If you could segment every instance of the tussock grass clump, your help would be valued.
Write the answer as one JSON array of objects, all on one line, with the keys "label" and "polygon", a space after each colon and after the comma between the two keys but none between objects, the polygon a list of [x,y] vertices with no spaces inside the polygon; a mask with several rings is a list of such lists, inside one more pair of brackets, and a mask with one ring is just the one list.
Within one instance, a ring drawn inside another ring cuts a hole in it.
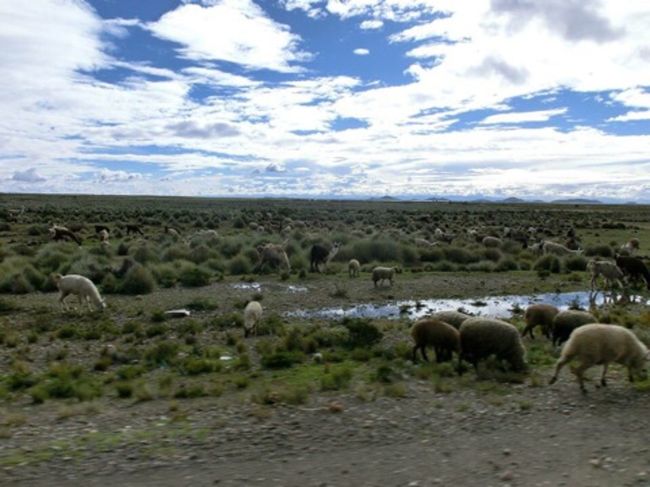
[{"label": "tussock grass clump", "polygon": [[342,322],[342,326],[348,330],[348,338],[345,345],[349,348],[366,347],[370,347],[381,340],[383,338],[383,334],[379,328],[368,319],[352,318],[345,318]]},{"label": "tussock grass clump", "polygon": [[211,273],[207,270],[193,263],[185,262],[181,268],[179,274],[179,282],[186,287],[200,287],[209,284]]},{"label": "tussock grass clump", "polygon": [[555,273],[560,273],[562,269],[561,261],[557,256],[551,255],[546,255],[541,257],[537,260],[533,266],[533,269],[537,271],[545,271]]}]

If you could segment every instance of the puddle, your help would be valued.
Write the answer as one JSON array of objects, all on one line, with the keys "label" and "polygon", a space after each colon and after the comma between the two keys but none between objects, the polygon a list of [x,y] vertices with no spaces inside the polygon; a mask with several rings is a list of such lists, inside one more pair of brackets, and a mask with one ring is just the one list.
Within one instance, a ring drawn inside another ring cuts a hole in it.
[{"label": "puddle", "polygon": [[[304,286],[291,285],[287,285],[275,283],[265,284],[265,287],[271,290],[283,290],[289,293],[304,293],[308,292],[308,288]],[[262,284],[255,282],[242,282],[240,283],[235,283],[230,285],[235,289],[262,292]]]},{"label": "puddle", "polygon": [[[381,305],[367,304],[360,304],[346,308],[338,307],[288,312],[287,316],[302,318],[340,319],[344,317],[397,319],[401,317],[406,317],[410,319],[418,319],[437,311],[461,309],[469,314],[480,315],[502,318],[509,318],[517,311],[522,312],[529,305],[535,303],[546,303],[551,304],[561,309],[567,309],[571,306],[588,309],[591,305],[600,305],[612,303],[612,299],[619,303],[621,295],[616,296],[580,291],[582,292],[548,293],[533,295],[510,295],[460,299],[433,299],[416,301],[410,300]],[[629,296],[629,302],[650,304],[650,300],[639,296]]]}]

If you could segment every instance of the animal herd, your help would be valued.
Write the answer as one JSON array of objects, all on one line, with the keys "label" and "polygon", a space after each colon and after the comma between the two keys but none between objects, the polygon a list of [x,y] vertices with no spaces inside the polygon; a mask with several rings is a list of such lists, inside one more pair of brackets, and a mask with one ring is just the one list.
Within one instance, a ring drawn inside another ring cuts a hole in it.
[{"label": "animal herd", "polygon": [[539,325],[547,337],[552,339],[554,345],[564,344],[549,384],[555,383],[562,368],[574,359],[579,362],[575,372],[581,392],[585,393],[584,372],[592,366],[603,365],[603,369],[600,384],[606,387],[606,375],[609,365],[617,363],[627,367],[629,381],[648,378],[645,366],[650,357],[650,352],[632,331],[622,326],[598,323],[596,318],[588,312],[571,310],[561,311],[549,304],[535,304],[528,307],[525,313],[526,326],[521,334],[514,325],[502,320],[483,317],[473,317],[457,311],[444,311],[433,314],[416,322],[410,330],[413,339],[412,360],[416,362],[418,350],[427,362],[426,347],[434,348],[437,363],[451,361],[455,352],[458,357],[458,373],[462,372],[461,363],[466,360],[478,371],[479,362],[491,356],[507,363],[514,372],[527,371],[526,352],[522,337],[528,334],[532,337],[534,328]]}]

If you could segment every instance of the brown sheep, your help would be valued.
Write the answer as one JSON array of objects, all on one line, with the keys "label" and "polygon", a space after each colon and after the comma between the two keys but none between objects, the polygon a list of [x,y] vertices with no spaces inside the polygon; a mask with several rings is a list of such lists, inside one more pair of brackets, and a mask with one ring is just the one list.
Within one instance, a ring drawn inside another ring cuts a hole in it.
[{"label": "brown sheep", "polygon": [[534,328],[539,325],[542,327],[542,331],[545,336],[550,339],[552,331],[554,318],[559,312],[557,307],[547,304],[532,304],[526,309],[524,317],[526,322],[526,325],[522,333],[522,336],[529,334],[531,338],[534,338]]},{"label": "brown sheep", "polygon": [[417,362],[417,350],[420,349],[423,359],[428,362],[426,351],[426,346],[433,346],[436,356],[436,361],[439,363],[452,360],[453,352],[460,353],[460,336],[458,331],[452,326],[444,322],[433,319],[422,319],[414,324],[411,330],[411,335],[415,343],[412,352],[413,362]]}]

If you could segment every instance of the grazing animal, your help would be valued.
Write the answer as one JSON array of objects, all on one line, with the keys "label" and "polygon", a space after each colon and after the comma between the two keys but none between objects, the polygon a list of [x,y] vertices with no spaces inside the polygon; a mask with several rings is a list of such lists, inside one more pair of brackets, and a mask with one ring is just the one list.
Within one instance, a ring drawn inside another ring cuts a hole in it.
[{"label": "grazing animal", "polygon": [[417,246],[424,247],[436,247],[440,245],[440,243],[438,242],[432,242],[427,240],[423,238],[416,238],[415,237],[414,242]]},{"label": "grazing animal", "polygon": [[445,311],[440,311],[429,315],[428,318],[437,320],[442,321],[451,325],[455,328],[459,329],[463,322],[472,317],[469,315],[458,311],[452,310]]},{"label": "grazing animal", "polygon": [[276,244],[268,243],[264,245],[260,245],[256,247],[259,258],[258,264],[256,265],[255,270],[257,272],[261,271],[264,266],[268,264],[279,269],[283,269],[287,272],[290,272],[291,268],[289,260],[284,247],[287,245],[287,240],[281,244]]},{"label": "grazing animal", "polygon": [[99,311],[106,307],[105,301],[101,297],[97,289],[91,280],[83,276],[74,274],[63,276],[60,274],[54,274],[54,280],[60,292],[59,303],[67,310],[67,305],[64,300],[68,295],[73,294],[77,295],[81,306],[85,302],[92,311],[91,302]]},{"label": "grazing animal", "polygon": [[550,241],[544,241],[542,245],[542,249],[544,254],[550,254],[559,256],[572,255],[578,255],[582,254],[582,250],[572,250],[568,248],[563,245]]},{"label": "grazing animal", "polygon": [[531,338],[534,338],[534,328],[539,325],[542,327],[542,333],[549,339],[551,336],[553,325],[553,321],[555,317],[559,312],[557,307],[547,304],[540,303],[528,306],[525,312],[524,317],[526,325],[522,333],[522,336],[529,334]]},{"label": "grazing animal", "polygon": [[393,284],[393,279],[395,274],[400,272],[399,268],[395,267],[383,267],[379,266],[372,269],[372,278],[375,288],[378,287],[378,283],[383,286],[383,281],[388,280],[391,287]]},{"label": "grazing animal", "polygon": [[244,310],[244,331],[245,337],[252,335],[256,335],[257,331],[257,324],[261,321],[263,310],[261,304],[257,301],[250,301],[246,306]]},{"label": "grazing animal", "polygon": [[639,257],[625,256],[618,255],[616,258],[616,265],[620,268],[624,275],[629,277],[631,280],[644,279],[649,290],[650,288],[650,273],[644,262]]},{"label": "grazing animal", "polygon": [[636,238],[631,238],[628,242],[622,245],[620,249],[621,249],[622,253],[628,255],[632,256],[638,252],[640,248],[640,243],[638,239]]},{"label": "grazing animal", "polygon": [[348,270],[350,278],[357,277],[359,276],[361,267],[359,261],[356,259],[351,259],[348,264]]},{"label": "grazing animal", "polygon": [[581,246],[578,240],[574,238],[571,238],[566,240],[564,246],[570,250],[574,251],[579,250],[580,250]]},{"label": "grazing animal", "polygon": [[109,227],[102,225],[94,225],[95,233],[99,234],[100,232],[105,231],[109,233],[110,235],[110,231]]},{"label": "grazing animal", "polygon": [[543,252],[543,242],[537,242],[529,247],[532,252],[537,255],[541,255]]},{"label": "grazing animal", "polygon": [[49,232],[52,239],[56,241],[61,240],[71,240],[75,242],[79,245],[81,245],[81,239],[76,235],[72,231],[65,227],[56,225],[49,228]]},{"label": "grazing animal", "polygon": [[581,362],[574,372],[577,378],[581,391],[586,394],[583,375],[586,370],[594,365],[603,364],[603,369],[600,384],[606,386],[606,374],[610,363],[618,363],[627,367],[630,383],[634,380],[635,376],[645,379],[647,375],[645,368],[646,361],[650,358],[647,347],[639,340],[633,332],[621,326],[592,323],[583,326],[576,330],[563,348],[560,359],[557,361],[554,374],[548,384],[554,384],[562,367],[576,357]]},{"label": "grazing animal", "polygon": [[460,349],[460,340],[458,330],[449,324],[439,320],[427,318],[415,323],[411,330],[411,335],[415,343],[412,352],[413,363],[417,361],[417,350],[420,349],[423,359],[428,362],[426,351],[427,346],[433,347],[436,355],[436,362],[441,363],[447,361],[451,361],[454,352],[459,353]]},{"label": "grazing animal", "polygon": [[109,238],[109,233],[107,230],[103,229],[99,232],[98,233],[98,237],[101,243],[102,242],[108,242]]},{"label": "grazing animal", "polygon": [[478,373],[478,363],[494,354],[497,359],[508,362],[514,371],[524,371],[527,367],[525,356],[526,352],[520,335],[516,327],[504,321],[479,317],[473,317],[464,321],[460,328],[461,352],[459,356],[459,372],[461,360],[465,360],[471,363]]},{"label": "grazing animal", "polygon": [[590,313],[584,311],[574,310],[565,310],[557,314],[553,320],[552,335],[552,341],[553,345],[560,345],[569,339],[574,330],[586,324],[597,322],[597,319]]},{"label": "grazing animal", "polygon": [[619,268],[616,264],[608,261],[596,260],[590,260],[587,265],[587,269],[591,274],[591,290],[594,291],[596,280],[599,276],[603,276],[608,287],[611,288],[614,282],[618,283],[619,287],[623,287],[621,280],[624,276],[623,272]]},{"label": "grazing animal", "polygon": [[489,236],[487,236],[483,238],[481,243],[486,247],[491,248],[496,248],[502,245],[502,241],[500,238]]},{"label": "grazing animal", "polygon": [[165,233],[170,235],[175,238],[180,238],[180,232],[176,229],[165,225],[164,230]]},{"label": "grazing animal", "polygon": [[338,252],[341,246],[339,242],[334,242],[332,246],[329,248],[323,245],[318,244],[312,245],[310,256],[310,272],[321,272],[320,267],[321,264],[327,265],[334,257]]},{"label": "grazing animal", "polygon": [[141,234],[140,235],[144,236],[144,234],[142,230],[139,225],[133,224],[125,224],[127,236],[133,233]]}]

